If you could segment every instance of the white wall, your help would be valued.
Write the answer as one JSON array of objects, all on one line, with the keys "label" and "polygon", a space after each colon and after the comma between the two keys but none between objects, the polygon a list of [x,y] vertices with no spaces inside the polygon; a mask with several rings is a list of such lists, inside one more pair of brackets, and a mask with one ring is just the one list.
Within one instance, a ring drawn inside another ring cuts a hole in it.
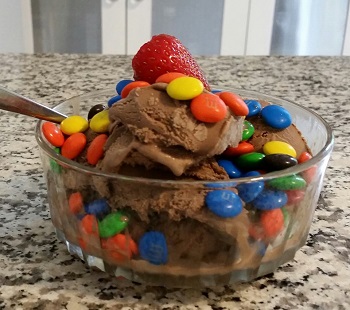
[{"label": "white wall", "polygon": [[0,53],[24,53],[22,52],[32,53],[33,49],[32,30],[31,23],[28,23],[29,19],[31,21],[31,15],[30,0],[0,0],[0,39]]}]

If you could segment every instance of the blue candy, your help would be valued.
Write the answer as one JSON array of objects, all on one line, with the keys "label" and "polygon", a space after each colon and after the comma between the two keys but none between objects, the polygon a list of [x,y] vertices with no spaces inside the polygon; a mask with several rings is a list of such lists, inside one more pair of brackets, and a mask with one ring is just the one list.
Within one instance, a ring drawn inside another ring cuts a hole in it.
[{"label": "blue candy", "polygon": [[212,89],[211,92],[212,93],[214,94],[222,92],[222,90],[216,89]]},{"label": "blue candy", "polygon": [[254,100],[244,100],[247,105],[248,109],[249,109],[249,113],[248,113],[247,117],[251,117],[259,114],[261,110],[261,105],[258,101]]},{"label": "blue candy", "polygon": [[240,214],[243,208],[242,202],[240,198],[233,192],[229,190],[213,190],[207,194],[205,198],[205,202],[209,210],[215,214],[220,217],[227,218],[234,217]]},{"label": "blue candy", "polygon": [[168,259],[168,252],[166,240],[164,234],[160,232],[155,231],[151,231],[146,233],[140,238],[139,242],[138,247],[141,257],[146,260],[153,264],[158,265],[166,264]]},{"label": "blue candy", "polygon": [[[257,182],[250,183],[238,184],[236,188],[237,188],[239,197],[245,202],[248,203],[252,201],[263,191],[264,187],[264,182],[262,181],[255,181]],[[243,177],[249,177],[260,176],[260,173],[256,171],[250,171],[243,175]]]},{"label": "blue candy", "polygon": [[119,95],[121,95],[121,93],[124,87],[128,84],[132,82],[133,82],[133,80],[125,79],[120,81],[119,81],[116,86],[116,90]]},{"label": "blue candy", "polygon": [[98,199],[89,203],[84,206],[84,209],[87,214],[92,214],[96,216],[97,218],[102,219],[104,215],[108,214],[110,212],[110,208],[106,200],[107,199]]},{"label": "blue candy", "polygon": [[108,107],[111,107],[113,104],[122,99],[121,95],[117,95],[113,97],[108,100]]},{"label": "blue candy", "polygon": [[257,209],[262,210],[270,210],[280,208],[287,204],[287,199],[288,201],[287,195],[285,192],[277,190],[263,190],[252,202],[253,206]]},{"label": "blue candy", "polygon": [[240,177],[242,173],[241,172],[231,161],[224,159],[219,159],[217,161],[219,165],[220,166],[224,169],[230,178],[238,178]]},{"label": "blue candy", "polygon": [[292,123],[292,118],[289,112],[284,108],[280,106],[276,105],[271,105],[264,107],[261,111],[261,115],[265,123],[270,126],[277,129],[283,129],[289,127]]}]

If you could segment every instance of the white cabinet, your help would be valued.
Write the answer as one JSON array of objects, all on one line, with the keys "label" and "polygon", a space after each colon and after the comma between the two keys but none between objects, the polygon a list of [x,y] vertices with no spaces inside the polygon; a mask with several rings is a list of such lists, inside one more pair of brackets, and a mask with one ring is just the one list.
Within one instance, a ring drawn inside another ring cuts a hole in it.
[{"label": "white cabinet", "polygon": [[[151,38],[153,34],[164,32],[180,37],[184,37],[183,43],[195,54],[200,54],[205,48],[198,48],[190,45],[197,39],[199,45],[209,45],[218,39],[219,45],[216,52],[210,54],[229,55],[268,55],[270,51],[275,0],[249,0],[245,1],[239,0],[206,1],[202,0],[169,1],[159,0],[132,0],[120,1],[102,0],[102,34],[103,42],[102,49],[103,53],[121,54],[123,50],[127,54],[135,54],[140,46]],[[117,42],[122,36],[121,30],[125,30],[125,40],[123,44]],[[209,17],[219,14],[219,18],[214,19]],[[219,27],[219,32],[210,30]],[[124,9],[125,17],[121,16]],[[202,3],[205,7],[199,7]],[[202,34],[200,28],[204,29]]]},{"label": "white cabinet", "polygon": [[[194,55],[262,55],[283,54],[283,48],[276,48],[276,44],[281,47],[287,43],[293,47],[285,54],[292,55],[313,55],[319,51],[329,51],[330,55],[350,55],[350,12],[345,10],[350,0],[317,0],[293,0],[295,10],[278,11],[281,6],[287,7],[284,0],[126,0],[97,0],[79,1],[80,5],[85,5],[84,10],[77,12],[75,0],[18,0],[14,1],[0,0],[0,53],[9,52],[23,52],[27,53],[38,52],[79,52],[111,54],[135,54],[139,47],[157,33],[167,33],[177,36]],[[338,48],[324,49],[328,42],[322,42],[322,34],[317,30],[320,25],[328,30],[330,36],[337,36]],[[315,39],[316,34],[322,46],[315,47],[310,38]],[[316,29],[309,23],[310,17],[317,21]],[[38,15],[45,17],[41,23],[37,23]],[[276,40],[276,36],[275,27],[279,32],[280,40]],[[328,13],[327,18],[320,18],[323,12]],[[301,43],[305,48],[301,51],[297,48]],[[298,29],[294,29],[293,23],[298,23]],[[85,42],[78,41],[85,36]],[[336,33],[332,34],[332,29],[337,29]],[[338,10],[342,10],[340,19]],[[79,49],[73,49],[78,45]]]}]

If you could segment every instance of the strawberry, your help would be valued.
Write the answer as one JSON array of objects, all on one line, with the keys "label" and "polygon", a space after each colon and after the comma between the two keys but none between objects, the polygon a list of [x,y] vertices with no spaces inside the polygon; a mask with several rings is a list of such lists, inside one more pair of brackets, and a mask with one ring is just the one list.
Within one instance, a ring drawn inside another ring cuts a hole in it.
[{"label": "strawberry", "polygon": [[139,51],[135,55],[132,60],[132,67],[134,71],[134,79],[145,81],[151,84],[155,83],[156,79],[161,75],[170,72],[179,72],[189,76],[197,78],[202,81],[203,84],[206,89],[210,90],[209,85],[201,69],[186,47],[175,37],[167,34],[160,34],[152,37],[152,39],[140,47]]}]

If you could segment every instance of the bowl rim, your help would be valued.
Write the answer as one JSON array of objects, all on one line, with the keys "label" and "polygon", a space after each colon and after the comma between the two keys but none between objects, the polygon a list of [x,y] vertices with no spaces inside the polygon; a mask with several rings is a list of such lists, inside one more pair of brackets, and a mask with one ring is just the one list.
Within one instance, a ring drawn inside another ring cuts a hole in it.
[{"label": "bowl rim", "polygon": [[[171,180],[129,176],[116,173],[111,173],[103,172],[93,167],[87,166],[66,158],[55,152],[53,148],[47,143],[42,135],[41,126],[46,121],[39,120],[35,128],[35,134],[36,140],[40,148],[44,153],[64,167],[68,167],[73,170],[90,175],[117,180],[151,184],[160,184],[164,186],[178,185],[185,186],[201,186],[211,184],[214,186],[233,187],[240,183],[244,183],[260,181],[265,181],[298,173],[306,170],[319,163],[331,153],[334,145],[334,136],[333,131],[329,124],[318,114],[311,109],[288,99],[265,94],[257,91],[225,86],[212,85],[213,88],[256,97],[258,99],[269,101],[284,101],[306,111],[311,114],[321,122],[326,129],[327,137],[325,144],[321,150],[309,160],[305,162],[286,169],[270,172],[256,176],[243,177],[226,180]],[[113,89],[104,89],[85,93],[71,97],[53,106],[54,111],[61,105],[79,98],[84,99],[92,96],[105,95],[108,93],[112,93]],[[250,98],[254,100],[255,98]]]}]

